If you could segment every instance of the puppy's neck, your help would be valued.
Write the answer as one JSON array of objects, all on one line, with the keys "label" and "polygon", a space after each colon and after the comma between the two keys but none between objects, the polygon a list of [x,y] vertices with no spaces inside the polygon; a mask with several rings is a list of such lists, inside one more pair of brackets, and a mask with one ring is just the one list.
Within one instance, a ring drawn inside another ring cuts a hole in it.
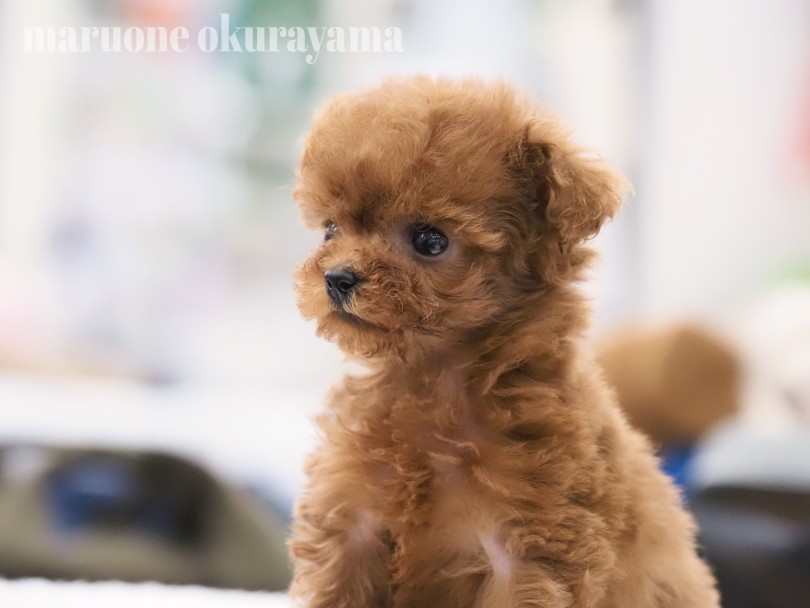
[{"label": "puppy's neck", "polygon": [[427,387],[444,386],[451,377],[456,388],[464,387],[468,393],[484,396],[517,374],[529,375],[536,381],[558,382],[565,378],[576,355],[578,341],[587,325],[586,309],[581,295],[574,287],[564,286],[555,288],[524,298],[518,306],[504,311],[488,325],[463,332],[456,339],[408,353],[409,357],[386,359],[380,363],[382,374],[412,378]]}]

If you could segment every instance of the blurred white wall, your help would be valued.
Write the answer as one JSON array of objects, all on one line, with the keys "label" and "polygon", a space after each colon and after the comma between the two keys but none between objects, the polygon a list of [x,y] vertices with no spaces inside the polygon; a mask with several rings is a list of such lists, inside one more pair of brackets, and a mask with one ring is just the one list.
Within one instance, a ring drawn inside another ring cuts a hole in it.
[{"label": "blurred white wall", "polygon": [[31,0],[26,2],[8,1],[0,3],[0,120],[0,282],[0,354],[12,349],[20,356],[34,355],[50,337],[61,320],[50,316],[47,323],[40,321],[52,310],[45,303],[59,298],[45,259],[54,200],[54,176],[60,174],[62,159],[66,153],[64,129],[70,101],[69,88],[75,56],[65,53],[24,53],[23,34],[25,26],[48,24],[57,27],[73,22],[79,0],[66,0],[56,3],[45,0]]},{"label": "blurred white wall", "polygon": [[690,315],[718,315],[760,289],[781,269],[800,260],[810,261],[810,199],[800,196],[790,159],[791,137],[801,115],[799,87],[810,70],[810,7],[803,0],[783,0],[767,3],[756,0],[719,0],[691,1],[653,0],[651,16],[651,110],[644,178],[638,185],[640,255],[643,313],[652,318]]},{"label": "blurred white wall", "polygon": [[0,57],[2,63],[3,85],[0,89],[0,132],[5,140],[15,144],[0,147],[0,253],[35,262],[44,245],[48,201],[52,198],[50,176],[58,169],[56,165],[62,140],[60,119],[65,111],[66,92],[70,55],[66,53],[25,53],[23,45],[23,30],[25,26],[46,22],[56,25],[70,23],[75,3],[71,0],[58,4],[33,0],[29,2],[4,2],[0,7],[3,24]]},{"label": "blurred white wall", "polygon": [[[758,291],[784,266],[810,258],[810,206],[791,172],[790,141],[799,118],[802,80],[810,77],[810,10],[802,0],[782,0],[768,5],[750,0],[562,0],[530,1],[326,0],[304,18],[331,25],[400,26],[405,53],[321,53],[314,66],[294,54],[271,54],[255,67],[261,77],[251,82],[243,68],[251,57],[195,53],[165,56],[23,52],[21,36],[24,25],[81,25],[105,18],[124,23],[132,14],[104,10],[150,4],[152,0],[99,3],[88,0],[0,1],[0,352],[63,350],[142,366],[155,362],[186,378],[259,378],[305,384],[312,368],[332,374],[339,355],[299,319],[292,291],[291,268],[320,237],[303,231],[288,192],[298,151],[292,133],[304,134],[309,109],[335,92],[373,83],[386,74],[420,72],[505,78],[537,94],[563,116],[581,142],[600,151],[635,182],[637,193],[598,240],[604,258],[590,285],[601,327],[618,322],[711,314],[735,308],[738,300]],[[176,0],[160,6],[174,6],[193,29],[240,5],[233,0],[204,3]],[[254,16],[257,25],[274,25],[279,11]],[[264,120],[264,134],[247,146],[252,126]]]}]

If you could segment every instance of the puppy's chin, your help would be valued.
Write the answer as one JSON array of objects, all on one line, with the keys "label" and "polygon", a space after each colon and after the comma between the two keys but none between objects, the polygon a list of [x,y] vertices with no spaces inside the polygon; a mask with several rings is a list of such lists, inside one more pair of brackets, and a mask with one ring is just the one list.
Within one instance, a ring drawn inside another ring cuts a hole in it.
[{"label": "puppy's chin", "polygon": [[337,344],[340,349],[349,355],[369,358],[384,356],[392,352],[394,341],[392,334],[389,330],[379,327],[345,310],[332,310],[325,315],[319,318],[317,322],[317,335]]}]

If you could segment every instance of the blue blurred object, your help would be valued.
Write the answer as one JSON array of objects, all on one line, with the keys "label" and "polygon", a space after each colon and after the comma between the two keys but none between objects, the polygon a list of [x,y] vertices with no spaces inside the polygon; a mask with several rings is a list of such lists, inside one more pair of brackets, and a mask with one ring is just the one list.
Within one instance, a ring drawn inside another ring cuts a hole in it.
[{"label": "blue blurred object", "polygon": [[108,521],[126,510],[128,506],[133,504],[138,493],[138,484],[132,473],[123,463],[100,459],[94,459],[87,461],[79,461],[55,473],[46,483],[46,494],[54,522],[60,531],[68,531]]},{"label": "blue blurred object", "polygon": [[158,491],[152,487],[144,472],[124,460],[118,460],[99,455],[71,462],[54,471],[45,482],[45,493],[54,526],[59,533],[66,535],[79,533],[88,528],[126,528],[158,539],[180,541],[184,540],[178,532],[184,529],[188,515],[184,506],[170,492]]},{"label": "blue blurred object", "polygon": [[690,469],[695,450],[693,444],[679,443],[663,446],[660,450],[659,455],[661,459],[660,465],[663,471],[671,477],[679,487],[683,489],[684,493],[687,495],[691,488]]}]

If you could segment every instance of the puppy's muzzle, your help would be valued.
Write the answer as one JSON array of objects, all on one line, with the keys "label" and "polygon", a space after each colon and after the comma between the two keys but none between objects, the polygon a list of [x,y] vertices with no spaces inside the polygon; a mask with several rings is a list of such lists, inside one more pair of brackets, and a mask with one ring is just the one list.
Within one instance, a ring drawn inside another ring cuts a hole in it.
[{"label": "puppy's muzzle", "polygon": [[356,274],[345,268],[336,268],[325,271],[325,277],[326,291],[334,304],[341,307],[345,303],[360,280]]}]

